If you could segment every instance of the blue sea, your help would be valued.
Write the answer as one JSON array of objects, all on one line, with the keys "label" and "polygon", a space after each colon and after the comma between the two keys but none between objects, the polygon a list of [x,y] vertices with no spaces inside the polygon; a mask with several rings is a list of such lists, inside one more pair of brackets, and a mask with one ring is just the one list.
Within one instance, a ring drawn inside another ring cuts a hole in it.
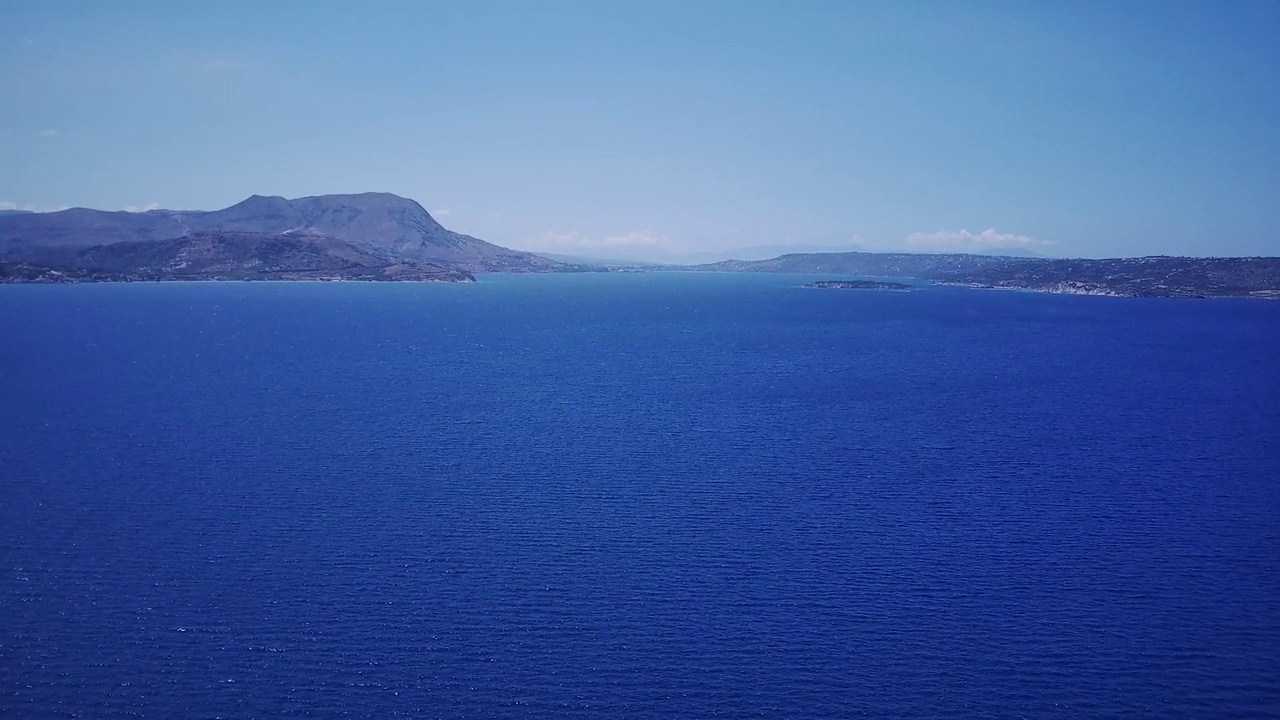
[{"label": "blue sea", "polygon": [[477,284],[207,283],[0,286],[0,716],[7,718],[1083,718],[1232,718],[1280,716],[1280,302],[1242,300],[1115,299],[930,287],[908,292],[803,289],[800,276],[660,273],[481,277]]}]

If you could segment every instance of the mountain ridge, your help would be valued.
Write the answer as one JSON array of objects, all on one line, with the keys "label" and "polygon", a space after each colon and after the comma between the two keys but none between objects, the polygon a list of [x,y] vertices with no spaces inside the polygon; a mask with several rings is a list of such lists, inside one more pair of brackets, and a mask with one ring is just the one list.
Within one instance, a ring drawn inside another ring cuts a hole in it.
[{"label": "mountain ridge", "polygon": [[138,213],[77,208],[48,213],[20,213],[0,216],[0,261],[40,264],[55,256],[66,257],[55,248],[104,246],[118,243],[172,240],[203,232],[242,233],[283,237],[296,234],[334,238],[387,260],[432,264],[463,272],[537,272],[569,269],[562,263],[530,253],[507,248],[444,228],[418,202],[389,193],[370,192],[354,194],[320,195],[289,199],[276,195],[253,195],[227,208],[212,211],[159,209]]}]

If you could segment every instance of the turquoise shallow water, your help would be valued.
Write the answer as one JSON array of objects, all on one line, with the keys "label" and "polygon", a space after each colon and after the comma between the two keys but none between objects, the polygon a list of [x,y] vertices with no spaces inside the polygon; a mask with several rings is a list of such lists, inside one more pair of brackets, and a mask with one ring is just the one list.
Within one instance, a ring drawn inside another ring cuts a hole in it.
[{"label": "turquoise shallow water", "polygon": [[762,275],[483,276],[476,285],[224,283],[0,288],[0,715],[16,717],[890,717],[1258,717],[1280,713],[1280,302],[1112,299],[932,288],[907,293],[801,289],[804,278]]}]

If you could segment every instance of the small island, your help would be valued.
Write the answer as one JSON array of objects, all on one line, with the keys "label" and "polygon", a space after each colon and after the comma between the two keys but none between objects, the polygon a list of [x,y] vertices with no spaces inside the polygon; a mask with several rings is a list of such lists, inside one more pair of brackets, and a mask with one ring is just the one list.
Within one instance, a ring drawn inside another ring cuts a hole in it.
[{"label": "small island", "polygon": [[812,288],[862,289],[881,290],[909,290],[912,286],[905,284],[893,282],[868,280],[829,280],[806,283],[803,287]]}]

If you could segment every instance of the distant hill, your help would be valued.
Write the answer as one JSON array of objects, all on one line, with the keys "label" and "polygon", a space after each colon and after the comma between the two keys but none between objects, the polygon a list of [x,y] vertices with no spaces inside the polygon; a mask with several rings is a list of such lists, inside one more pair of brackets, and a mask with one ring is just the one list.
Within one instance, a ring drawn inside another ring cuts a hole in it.
[{"label": "distant hill", "polygon": [[537,251],[538,255],[562,261],[586,265],[623,267],[652,266],[690,266],[728,260],[761,260],[775,257],[785,253],[823,253],[861,250],[858,246],[843,245],[839,246],[823,246],[769,245],[680,253],[671,252],[644,247],[631,248],[625,247],[611,247],[605,250],[582,249],[573,254],[561,253],[553,251]]},{"label": "distant hill", "polygon": [[1280,298],[1280,257],[1213,258],[1173,257],[1162,256],[1106,259],[1060,259],[962,254],[850,253],[789,254],[762,261],[728,261],[697,266],[696,271],[776,272],[884,277],[909,277],[939,282],[998,288],[1017,288],[1062,293],[1156,297],[1244,296]]},{"label": "distant hill", "polygon": [[685,253],[672,256],[671,262],[678,264],[694,265],[726,260],[740,260],[744,261],[765,260],[785,254],[808,253],[812,254],[857,251],[862,251],[866,248],[855,245],[759,245],[753,246]]},{"label": "distant hill", "polygon": [[[874,252],[865,247],[854,244],[828,245],[784,245],[774,244],[680,253],[669,252],[646,247],[630,248],[614,247],[594,252],[590,249],[583,249],[574,254],[569,254],[550,251],[536,251],[541,256],[565,262],[587,265],[620,267],[637,266],[691,266],[728,261],[760,261],[793,254],[830,254],[854,252]],[[994,248],[973,253],[981,255],[1017,257],[1044,257],[1025,248],[1009,247],[1005,248]],[[909,254],[949,254],[918,251]]]},{"label": "distant hill", "polygon": [[[276,235],[256,233],[202,231],[169,240],[147,240],[96,245],[83,248],[65,247],[50,251],[49,264],[75,277],[111,280],[292,280],[315,279],[371,280],[440,280],[469,281],[474,279],[470,273],[434,264],[399,260],[363,250],[345,241],[319,235]],[[57,280],[57,271],[46,271],[42,279]]]},{"label": "distant hill", "polygon": [[562,263],[579,266],[605,268],[627,268],[652,267],[655,263],[632,260],[565,254],[549,252],[536,252],[537,255]]},{"label": "distant hill", "polygon": [[1044,255],[1022,247],[1006,247],[1004,248],[992,248],[980,251],[975,251],[975,254],[1003,257],[1046,257]]},{"label": "distant hill", "polygon": [[[277,242],[292,235],[325,238],[349,244],[353,249],[388,262],[426,263],[458,271],[536,272],[566,269],[561,263],[534,254],[509,249],[443,228],[419,203],[387,193],[368,193],[353,195],[327,195],[294,199],[255,195],[231,207],[215,211],[155,210],[143,213],[111,212],[79,208],[50,213],[25,213],[0,215],[0,261],[40,264],[68,257],[64,249],[173,240],[201,233],[220,233],[225,242],[273,242],[264,238],[274,236]],[[141,251],[135,248],[123,254],[131,257]]]}]

